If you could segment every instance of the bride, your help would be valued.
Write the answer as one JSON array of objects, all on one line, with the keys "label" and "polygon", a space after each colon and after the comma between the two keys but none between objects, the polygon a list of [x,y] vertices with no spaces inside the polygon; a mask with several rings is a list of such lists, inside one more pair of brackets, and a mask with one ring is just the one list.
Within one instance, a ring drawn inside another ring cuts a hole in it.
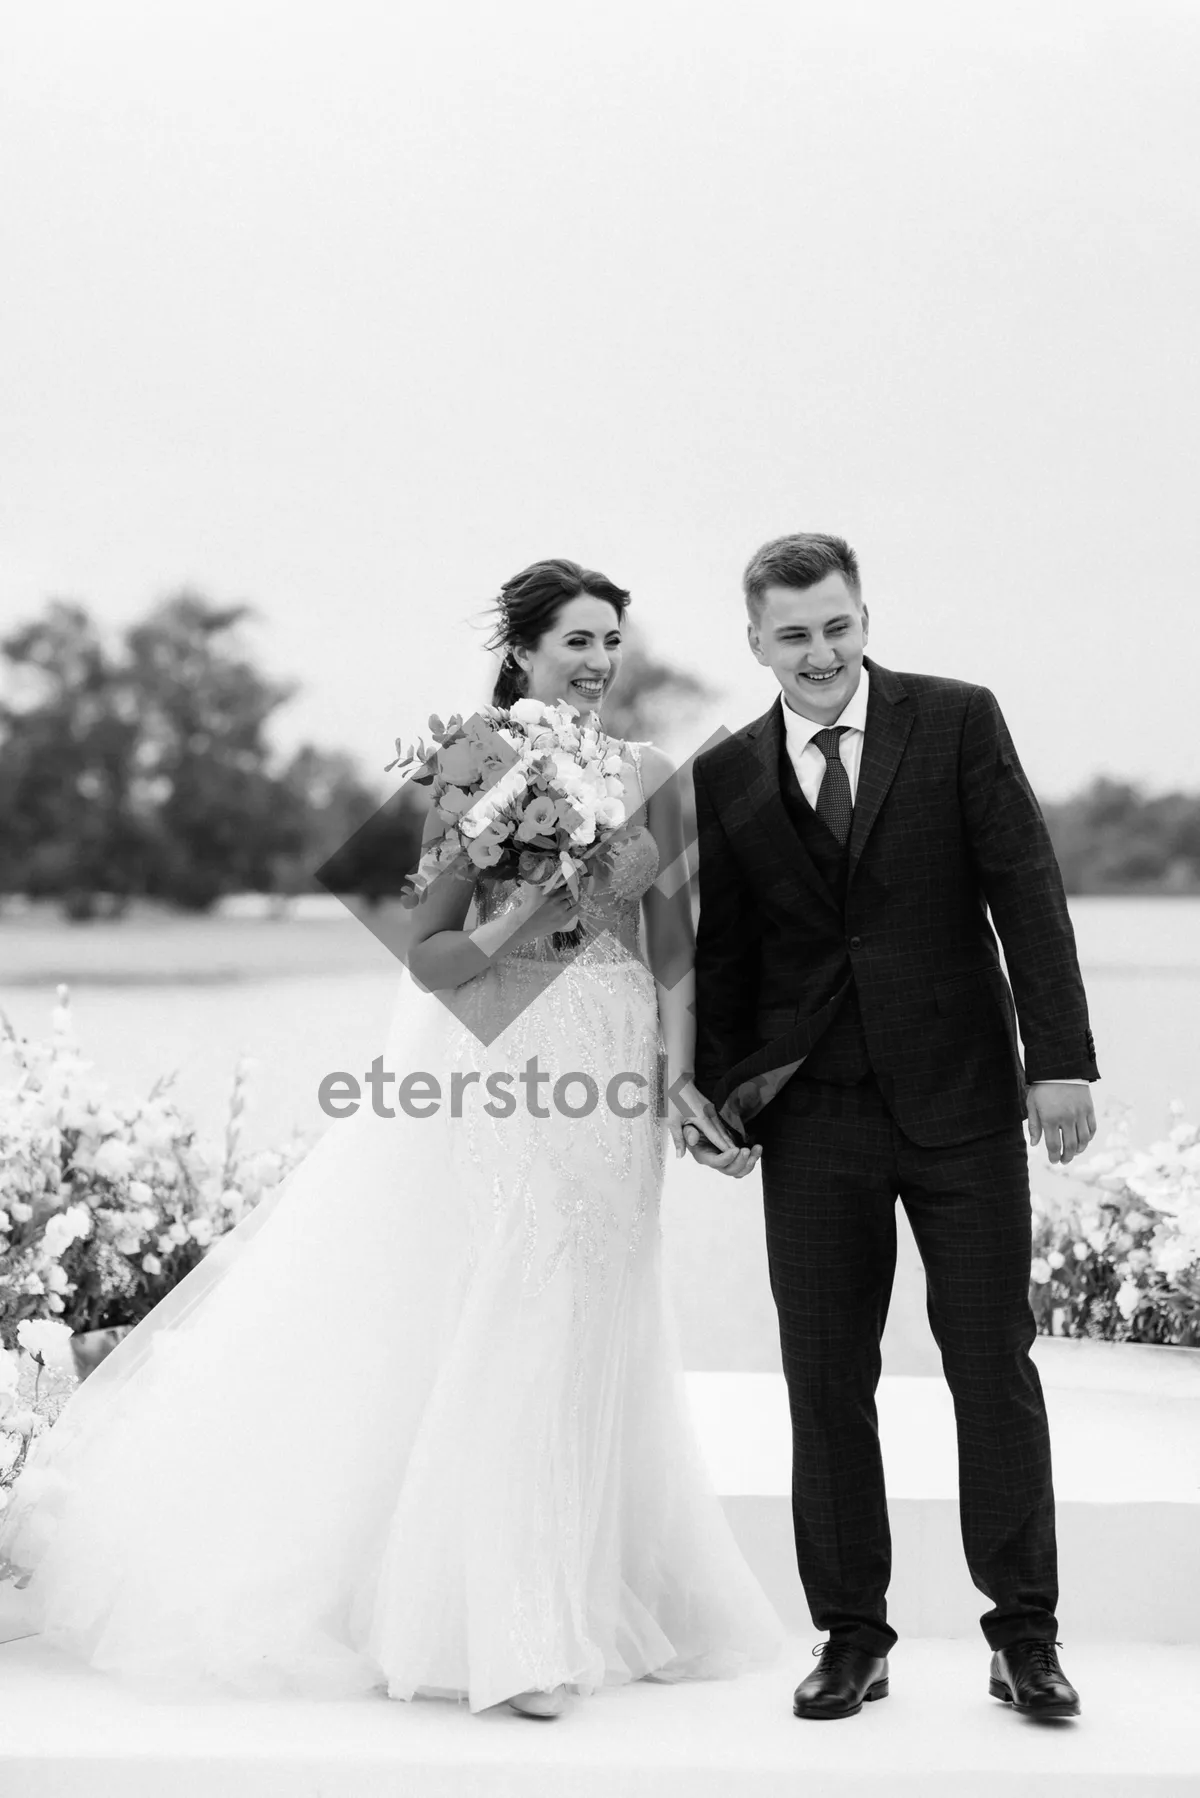
[{"label": "bride", "polygon": [[[699,1455],[664,1300],[659,1221],[665,1139],[655,1092],[679,1096],[669,1127],[679,1148],[686,1111],[720,1149],[739,1154],[690,1078],[694,1029],[687,884],[671,899],[654,882],[684,851],[676,784],[660,751],[621,745],[627,819],[606,864],[579,902],[510,884],[474,888],[471,874],[443,873],[420,903],[385,1062],[388,1075],[422,1077],[333,1123],[301,1165],[164,1300],[80,1387],[19,1478],[0,1530],[0,1562],[26,1582],[37,1625],[58,1646],[124,1678],[262,1694],[445,1696],[552,1717],[575,1695],[631,1680],[721,1677],[774,1657],[781,1626],[736,1547]],[[522,697],[599,712],[619,668],[627,592],[572,562],[536,563],[503,587],[494,647],[505,650],[494,702],[507,706]],[[563,942],[578,917],[583,947]]]}]

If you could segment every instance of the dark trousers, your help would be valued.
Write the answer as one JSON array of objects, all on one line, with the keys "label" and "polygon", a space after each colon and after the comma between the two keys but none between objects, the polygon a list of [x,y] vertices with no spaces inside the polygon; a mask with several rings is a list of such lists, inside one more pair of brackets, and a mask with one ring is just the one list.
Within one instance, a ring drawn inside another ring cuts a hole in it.
[{"label": "dark trousers", "polygon": [[759,1118],[768,1256],[793,1427],[793,1516],[800,1574],[815,1626],[880,1654],[897,1640],[885,1614],[891,1547],[875,1399],[896,1255],[895,1199],[904,1203],[926,1270],[929,1319],[955,1406],[962,1534],[970,1576],[992,1605],[980,1621],[993,1649],[1025,1637],[1056,1639],[1057,1570],[1049,1433],[1041,1384],[1028,1352],[1036,1334],[1028,1299],[1031,1235],[1027,1154],[1019,1125],[953,1148],[922,1149],[895,1125],[873,1079],[848,1088],[796,1076]]}]

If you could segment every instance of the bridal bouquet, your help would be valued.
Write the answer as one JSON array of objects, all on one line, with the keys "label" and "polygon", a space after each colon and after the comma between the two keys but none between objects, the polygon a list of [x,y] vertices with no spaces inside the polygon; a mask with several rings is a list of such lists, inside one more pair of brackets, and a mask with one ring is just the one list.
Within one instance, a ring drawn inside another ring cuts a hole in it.
[{"label": "bridal bouquet", "polygon": [[[434,879],[447,869],[469,861],[485,880],[518,880],[549,893],[562,883],[577,900],[584,875],[596,873],[602,853],[625,818],[620,752],[596,724],[579,722],[578,711],[563,700],[551,706],[523,698],[507,709],[488,708],[464,721],[456,715],[445,724],[435,714],[428,722],[435,749],[419,742],[407,750],[397,739],[397,756],[387,769],[421,763],[424,771],[411,778],[430,788],[433,811],[443,826],[442,834],[428,846],[400,898],[403,905],[415,906]],[[578,926],[564,940],[581,941]]]}]

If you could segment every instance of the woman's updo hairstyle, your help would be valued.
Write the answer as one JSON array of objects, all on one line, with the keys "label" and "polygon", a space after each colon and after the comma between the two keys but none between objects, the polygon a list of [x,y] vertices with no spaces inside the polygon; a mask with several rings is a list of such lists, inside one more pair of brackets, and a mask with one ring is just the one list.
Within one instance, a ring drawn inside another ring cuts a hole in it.
[{"label": "woman's updo hairstyle", "polygon": [[573,598],[586,594],[610,603],[622,619],[631,595],[600,573],[584,569],[573,561],[554,557],[534,564],[505,582],[496,605],[497,625],[486,647],[504,653],[491,704],[505,709],[525,695],[526,677],[515,658],[514,651],[518,646],[533,650],[553,624],[561,608]]}]

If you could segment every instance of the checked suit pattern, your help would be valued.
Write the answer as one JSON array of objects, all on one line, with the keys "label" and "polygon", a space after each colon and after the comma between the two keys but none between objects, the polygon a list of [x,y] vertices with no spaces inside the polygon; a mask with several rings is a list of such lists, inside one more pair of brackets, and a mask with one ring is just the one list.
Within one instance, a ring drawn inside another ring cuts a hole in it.
[{"label": "checked suit pattern", "polygon": [[[761,1144],[766,1237],[793,1428],[793,1511],[799,1568],[816,1626],[878,1654],[897,1639],[885,1611],[891,1552],[874,1398],[895,1261],[895,1202],[904,1203],[926,1268],[930,1320],[956,1406],[963,1541],[973,1582],[991,1601],[981,1623],[991,1647],[1057,1634],[1057,1581],[1049,1434],[1031,1347],[1029,1171],[1022,1130],[1027,1080],[1099,1076],[1063,885],[1044,822],[993,695],[964,682],[893,672],[869,661],[871,683],[857,793],[846,837],[825,856],[795,806],[808,804],[787,777],[781,705],[697,758],[695,780],[701,902],[697,946],[697,1082],[733,1125]],[[851,1010],[868,1072],[847,1055],[821,1055]],[[1003,941],[1011,988],[1002,973],[995,930]]]}]

